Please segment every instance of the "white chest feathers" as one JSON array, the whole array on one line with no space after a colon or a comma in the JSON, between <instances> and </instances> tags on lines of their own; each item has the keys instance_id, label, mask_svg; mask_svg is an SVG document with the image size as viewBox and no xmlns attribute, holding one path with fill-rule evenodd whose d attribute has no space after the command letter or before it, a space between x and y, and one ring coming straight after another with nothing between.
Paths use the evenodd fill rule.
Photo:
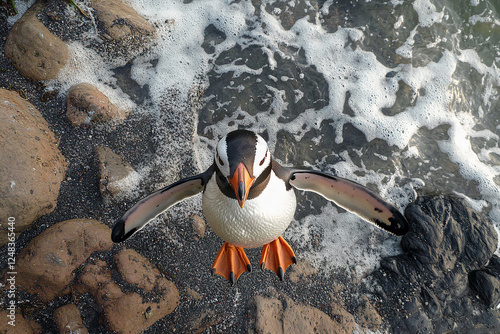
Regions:
<instances>
[{"instance_id":1,"label":"white chest feathers","mask_svg":"<svg viewBox=\"0 0 500 334\"><path fill-rule=\"evenodd\" d=\"M284 182L271 171L271 177L265 189L256 197L246 201L242 209L236 199L229 198L222 193L217 185L214 173L203 194L203 212L208 223L218 236L225 241L239 247L250 248L263 246L283 234L293 218L296 207L296 200L293 188L287 191Z\"/></svg>"}]
</instances>

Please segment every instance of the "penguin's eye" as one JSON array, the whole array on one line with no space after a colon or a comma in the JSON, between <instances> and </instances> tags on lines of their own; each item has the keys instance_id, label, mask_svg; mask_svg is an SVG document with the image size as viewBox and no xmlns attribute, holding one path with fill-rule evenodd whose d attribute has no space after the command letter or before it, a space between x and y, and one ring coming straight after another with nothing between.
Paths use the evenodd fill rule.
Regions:
<instances>
[{"instance_id":1,"label":"penguin's eye","mask_svg":"<svg viewBox=\"0 0 500 334\"><path fill-rule=\"evenodd\" d=\"M259 164L259 166L262 166L265 161L266 160L268 151L266 149L266 153L264 157Z\"/></svg>"},{"instance_id":2,"label":"penguin's eye","mask_svg":"<svg viewBox=\"0 0 500 334\"><path fill-rule=\"evenodd\" d=\"M223 166L224 166L224 164L222 160L218 154L217 152L216 156L220 165Z\"/></svg>"}]
</instances>

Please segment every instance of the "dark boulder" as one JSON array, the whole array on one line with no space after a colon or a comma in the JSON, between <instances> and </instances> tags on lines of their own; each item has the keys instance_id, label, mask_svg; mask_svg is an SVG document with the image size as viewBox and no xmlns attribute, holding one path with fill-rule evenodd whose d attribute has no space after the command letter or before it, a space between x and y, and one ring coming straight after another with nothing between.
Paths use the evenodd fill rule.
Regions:
<instances>
[{"instance_id":1,"label":"dark boulder","mask_svg":"<svg viewBox=\"0 0 500 334\"><path fill-rule=\"evenodd\" d=\"M460 200L442 196L432 198L421 198L407 208L406 215L411 225L411 232L404 236L401 243L403 250L415 256L418 261L425 265L432 265L439 273L453 270L457 262L463 264L467 272L484 266L490 259L497 246L497 235L495 229L485 216L478 213L466 205Z\"/></svg>"},{"instance_id":2,"label":"dark boulder","mask_svg":"<svg viewBox=\"0 0 500 334\"><path fill-rule=\"evenodd\" d=\"M489 307L495 307L500 304L500 259L498 256L494 255L487 266L479 270L474 271L469 274L469 281L472 289L484 302Z\"/></svg>"},{"instance_id":3,"label":"dark boulder","mask_svg":"<svg viewBox=\"0 0 500 334\"><path fill-rule=\"evenodd\" d=\"M439 333L455 330L467 332L481 330L485 333L494 332L500 327L500 311L490 308L497 306L500 300L500 281L499 258L493 255L497 247L498 239L495 229L486 216L473 210L463 200L444 196L420 197L406 208L405 215L410 225L410 230L402 239L401 244L404 254L382 259L380 268L374 272L373 276L378 286L377 292L381 299L380 306L395 333L409 333L430 332Z\"/></svg>"}]
</instances>

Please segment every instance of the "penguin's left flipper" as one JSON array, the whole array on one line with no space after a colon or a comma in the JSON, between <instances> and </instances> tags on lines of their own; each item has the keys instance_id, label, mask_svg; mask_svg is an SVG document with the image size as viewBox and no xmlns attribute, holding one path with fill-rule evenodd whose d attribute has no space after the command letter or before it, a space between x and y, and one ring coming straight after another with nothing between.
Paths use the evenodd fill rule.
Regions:
<instances>
[{"instance_id":1,"label":"penguin's left flipper","mask_svg":"<svg viewBox=\"0 0 500 334\"><path fill-rule=\"evenodd\" d=\"M149 222L170 207L183 200L199 193L204 190L207 183L210 179L215 168L212 165L208 170L201 174L180 180L144 198L138 202L130 209L116 222L111 235L112 241L116 243L124 241L141 229Z\"/></svg>"},{"instance_id":2,"label":"penguin's left flipper","mask_svg":"<svg viewBox=\"0 0 500 334\"><path fill-rule=\"evenodd\" d=\"M314 192L335 203L341 207L351 212L356 214L367 221L388 232L398 236L406 234L409 228L408 223L404 216L392 205L388 203L372 191L365 187L355 182L345 179L316 171L289 169L289 184L295 188L301 190Z\"/></svg>"}]
</instances>

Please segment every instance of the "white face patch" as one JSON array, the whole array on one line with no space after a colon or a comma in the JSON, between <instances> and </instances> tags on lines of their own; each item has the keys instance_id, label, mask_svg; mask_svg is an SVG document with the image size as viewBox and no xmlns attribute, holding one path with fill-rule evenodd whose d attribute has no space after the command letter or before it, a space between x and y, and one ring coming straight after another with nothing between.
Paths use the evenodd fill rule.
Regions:
<instances>
[{"instance_id":1,"label":"white face patch","mask_svg":"<svg viewBox=\"0 0 500 334\"><path fill-rule=\"evenodd\" d=\"M268 148L266 141L262 137L257 134L257 141L256 150L253 168L254 176L257 179L263 171L268 167L271 161L271 153Z\"/></svg>"},{"instance_id":2,"label":"white face patch","mask_svg":"<svg viewBox=\"0 0 500 334\"><path fill-rule=\"evenodd\" d=\"M224 136L218 143L214 153L215 155L215 161L222 174L229 178L230 174L229 163L228 159L227 148L226 136Z\"/></svg>"}]
</instances>

